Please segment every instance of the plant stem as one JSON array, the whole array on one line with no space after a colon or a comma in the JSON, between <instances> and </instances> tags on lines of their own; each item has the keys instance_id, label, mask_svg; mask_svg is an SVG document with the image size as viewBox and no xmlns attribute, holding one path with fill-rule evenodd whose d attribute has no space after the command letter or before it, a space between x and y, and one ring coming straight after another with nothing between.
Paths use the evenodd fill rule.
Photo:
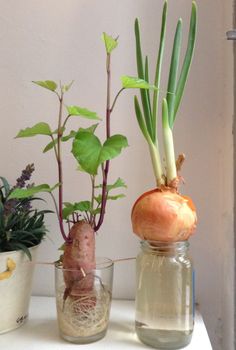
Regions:
<instances>
[{"instance_id":1,"label":"plant stem","mask_svg":"<svg viewBox=\"0 0 236 350\"><path fill-rule=\"evenodd\" d=\"M117 100L119 96L125 89L126 88L121 88L118 92L114 99L114 100L110 109L110 112L112 112L115 106Z\"/></svg>"},{"instance_id":2,"label":"plant stem","mask_svg":"<svg viewBox=\"0 0 236 350\"><path fill-rule=\"evenodd\" d=\"M58 160L58 156L56 147L55 142L55 140L52 134L51 137L53 143L53 147L56 159L57 160Z\"/></svg>"},{"instance_id":3,"label":"plant stem","mask_svg":"<svg viewBox=\"0 0 236 350\"><path fill-rule=\"evenodd\" d=\"M92 212L94 208L95 191L95 176L91 176L92 189L91 200L91 207L90 220L89 220L91 224L92 225L93 225L94 219L94 214Z\"/></svg>"},{"instance_id":4,"label":"plant stem","mask_svg":"<svg viewBox=\"0 0 236 350\"><path fill-rule=\"evenodd\" d=\"M172 131L169 125L168 108L167 100L163 98L162 111L163 132L163 140L165 153L166 161L166 169L167 181L167 185L171 185L172 182L177 178L177 174L175 156L174 148L173 135Z\"/></svg>"},{"instance_id":5,"label":"plant stem","mask_svg":"<svg viewBox=\"0 0 236 350\"><path fill-rule=\"evenodd\" d=\"M56 213L58 219L59 221L59 212L55 197L54 196L52 192L49 192L49 194L50 194L53 201L55 207Z\"/></svg>"},{"instance_id":6,"label":"plant stem","mask_svg":"<svg viewBox=\"0 0 236 350\"><path fill-rule=\"evenodd\" d=\"M66 234L64 230L63 221L63 217L62 213L63 207L63 174L62 170L61 149L61 143L62 133L61 129L62 123L62 118L63 98L63 92L61 92L61 96L59 98L60 103L59 110L58 126L57 139L57 160L58 168L59 188L59 210L58 208L59 216L59 222L60 230L64 240L68 243L69 239Z\"/></svg>"},{"instance_id":7,"label":"plant stem","mask_svg":"<svg viewBox=\"0 0 236 350\"><path fill-rule=\"evenodd\" d=\"M105 166L103 173L102 195L101 208L101 209L98 222L95 226L94 231L98 231L102 224L104 219L106 205L107 199L107 183L109 168L110 160L106 161ZM110 100L111 80L110 64L111 58L110 54L108 52L107 57L106 65L107 77L107 91L106 112L106 138L107 140L110 136L110 119L111 113Z\"/></svg>"},{"instance_id":8,"label":"plant stem","mask_svg":"<svg viewBox=\"0 0 236 350\"><path fill-rule=\"evenodd\" d=\"M160 186L165 184L164 177L163 178L162 168L159 150L158 141L156 141L155 145L154 143L150 141L149 144L149 149L151 157L154 173L156 179L156 183L157 187L161 187Z\"/></svg>"},{"instance_id":9,"label":"plant stem","mask_svg":"<svg viewBox=\"0 0 236 350\"><path fill-rule=\"evenodd\" d=\"M66 125L67 122L71 116L70 114L68 115L67 116L62 126L62 129L64 129Z\"/></svg>"}]
</instances>

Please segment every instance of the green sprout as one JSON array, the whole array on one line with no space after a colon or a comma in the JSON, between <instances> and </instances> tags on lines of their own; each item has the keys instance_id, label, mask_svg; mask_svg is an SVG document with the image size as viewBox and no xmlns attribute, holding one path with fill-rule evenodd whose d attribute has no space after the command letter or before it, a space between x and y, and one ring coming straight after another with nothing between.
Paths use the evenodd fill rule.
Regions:
<instances>
[{"instance_id":1,"label":"green sprout","mask_svg":"<svg viewBox=\"0 0 236 350\"><path fill-rule=\"evenodd\" d=\"M173 135L173 128L176 117L183 95L190 68L194 50L196 36L197 20L197 7L194 1L192 3L192 9L189 30L187 47L181 70L179 70L182 39L182 19L178 20L174 39L171 59L166 97L162 101L162 121L163 137L166 166L166 174L164 174L161 159L157 134L158 106L160 93L161 79L166 34L167 2L165 0L163 8L162 21L158 54L157 59L152 100L151 97L150 89L140 89L142 110L137 96L134 97L134 104L137 120L140 128L149 146L150 153L157 187L164 185L172 186L177 177L177 171L174 148ZM146 56L144 61L142 52L139 25L138 19L135 19L136 54L138 78L143 79L149 84L149 71L148 56Z\"/></svg>"}]
</instances>

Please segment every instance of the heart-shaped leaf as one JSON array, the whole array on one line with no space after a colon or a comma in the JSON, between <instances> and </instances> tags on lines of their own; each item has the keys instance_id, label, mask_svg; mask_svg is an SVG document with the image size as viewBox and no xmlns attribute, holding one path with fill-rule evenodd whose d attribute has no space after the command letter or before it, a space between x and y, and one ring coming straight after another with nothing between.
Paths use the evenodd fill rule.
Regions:
<instances>
[{"instance_id":1,"label":"heart-shaped leaf","mask_svg":"<svg viewBox=\"0 0 236 350\"><path fill-rule=\"evenodd\" d=\"M112 159L116 157L120 154L122 149L128 146L128 143L126 137L119 135L114 135L107 139L102 146L99 139L93 134L89 132L79 131L76 136L73 142L72 152L82 168L82 169L92 175L96 175L97 173L98 166L108 160Z\"/></svg>"},{"instance_id":2,"label":"heart-shaped leaf","mask_svg":"<svg viewBox=\"0 0 236 350\"><path fill-rule=\"evenodd\" d=\"M79 131L76 136L73 142L72 151L73 154L83 169L87 172L92 175L97 175L98 161L102 147L100 140L92 133L90 132Z\"/></svg>"},{"instance_id":3,"label":"heart-shaped leaf","mask_svg":"<svg viewBox=\"0 0 236 350\"><path fill-rule=\"evenodd\" d=\"M103 145L99 159L99 164L101 164L107 160L108 160L112 159L116 157L120 154L122 149L128 146L128 142L126 137L122 135L116 134L118 135L114 135L107 139Z\"/></svg>"}]
</instances>

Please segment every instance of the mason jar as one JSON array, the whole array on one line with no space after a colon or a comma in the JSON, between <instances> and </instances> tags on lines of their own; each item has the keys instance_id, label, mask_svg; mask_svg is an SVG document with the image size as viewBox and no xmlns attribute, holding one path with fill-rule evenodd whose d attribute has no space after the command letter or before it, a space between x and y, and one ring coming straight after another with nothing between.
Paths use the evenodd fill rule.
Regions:
<instances>
[{"instance_id":1,"label":"mason jar","mask_svg":"<svg viewBox=\"0 0 236 350\"><path fill-rule=\"evenodd\" d=\"M162 349L177 349L185 346L190 343L194 325L194 272L191 259L188 254L189 246L188 241L175 242L171 243L167 242L151 241L141 241L141 253L137 256L136 267L136 311L135 324L136 332L140 340L144 343L155 348Z\"/></svg>"}]
</instances>

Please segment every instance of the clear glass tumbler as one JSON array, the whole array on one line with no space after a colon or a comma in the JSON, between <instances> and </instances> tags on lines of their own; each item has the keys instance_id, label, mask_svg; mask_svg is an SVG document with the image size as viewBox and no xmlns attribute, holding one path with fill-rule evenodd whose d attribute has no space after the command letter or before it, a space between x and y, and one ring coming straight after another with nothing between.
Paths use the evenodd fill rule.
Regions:
<instances>
[{"instance_id":1,"label":"clear glass tumbler","mask_svg":"<svg viewBox=\"0 0 236 350\"><path fill-rule=\"evenodd\" d=\"M55 268L55 281L56 295L57 315L59 330L61 337L67 341L80 344L84 344L94 342L104 337L107 331L112 295L113 273L113 261L106 258L96 258L96 268L85 273L83 270L64 269L60 263L56 263Z\"/></svg>"},{"instance_id":2,"label":"clear glass tumbler","mask_svg":"<svg viewBox=\"0 0 236 350\"><path fill-rule=\"evenodd\" d=\"M194 325L194 279L192 262L188 254L189 243L186 241L170 243L151 241L141 241L141 252L137 258L136 318L135 325L137 335L142 342L155 348L162 349L177 349L185 346L190 343Z\"/></svg>"}]
</instances>

